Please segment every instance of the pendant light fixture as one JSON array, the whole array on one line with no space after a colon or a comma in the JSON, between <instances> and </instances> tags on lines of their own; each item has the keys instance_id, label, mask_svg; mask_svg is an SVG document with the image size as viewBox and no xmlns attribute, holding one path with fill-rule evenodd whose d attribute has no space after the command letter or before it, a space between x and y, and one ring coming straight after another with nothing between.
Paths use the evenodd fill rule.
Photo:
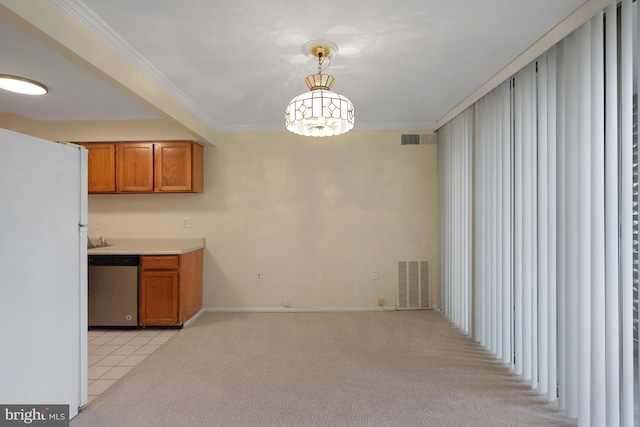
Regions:
<instances>
[{"instance_id":1,"label":"pendant light fixture","mask_svg":"<svg viewBox=\"0 0 640 427\"><path fill-rule=\"evenodd\" d=\"M47 87L35 81L16 76L0 74L0 88L9 91L21 94L30 95L45 95L48 91Z\"/></svg>"},{"instance_id":2,"label":"pendant light fixture","mask_svg":"<svg viewBox=\"0 0 640 427\"><path fill-rule=\"evenodd\" d=\"M331 42L325 41L315 41L306 44L303 48L304 52L318 58L318 66L317 73L309 76L305 80L310 91L294 97L286 108L285 117L286 129L294 133L305 136L315 136L319 137L339 135L347 132L354 127L354 108L352 103L344 96L330 90L335 80L333 76L322 73L330 66L332 57L337 51L337 46Z\"/></svg>"}]
</instances>

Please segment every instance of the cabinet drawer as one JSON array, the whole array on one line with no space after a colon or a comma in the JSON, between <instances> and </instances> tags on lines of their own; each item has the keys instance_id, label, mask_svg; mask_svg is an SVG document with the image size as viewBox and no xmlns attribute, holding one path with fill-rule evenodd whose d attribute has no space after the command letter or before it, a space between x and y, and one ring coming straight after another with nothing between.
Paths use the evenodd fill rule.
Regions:
<instances>
[{"instance_id":1,"label":"cabinet drawer","mask_svg":"<svg viewBox=\"0 0 640 427\"><path fill-rule=\"evenodd\" d=\"M178 255L166 255L152 256L146 255L141 257L141 265L143 270L150 269L177 269L179 265Z\"/></svg>"}]
</instances>

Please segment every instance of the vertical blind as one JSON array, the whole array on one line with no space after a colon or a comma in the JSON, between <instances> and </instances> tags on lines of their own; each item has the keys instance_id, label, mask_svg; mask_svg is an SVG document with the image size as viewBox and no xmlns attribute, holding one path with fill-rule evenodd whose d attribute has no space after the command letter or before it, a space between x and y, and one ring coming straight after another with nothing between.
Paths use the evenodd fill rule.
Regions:
<instances>
[{"instance_id":1,"label":"vertical blind","mask_svg":"<svg viewBox=\"0 0 640 427\"><path fill-rule=\"evenodd\" d=\"M633 426L638 419L633 407L639 401L633 385L639 370L634 359L634 278L633 167L633 107L636 9L631 0L612 3L536 60L438 130L441 207L440 310L548 400L556 401L569 417L578 418L580 426Z\"/></svg>"},{"instance_id":2,"label":"vertical blind","mask_svg":"<svg viewBox=\"0 0 640 427\"><path fill-rule=\"evenodd\" d=\"M440 252L440 267L445 269L441 274L441 280L451 285L442 288L439 294L439 306L443 308L453 322L461 327L465 333L471 333L471 325L477 321L472 320L471 274L473 263L471 257L471 232L472 228L471 199L472 166L473 107L464 112L440 129L439 136L449 141L445 148L438 150L438 167L445 172L440 178L440 183L452 191L440 192L440 217L443 224L439 229Z\"/></svg>"}]
</instances>

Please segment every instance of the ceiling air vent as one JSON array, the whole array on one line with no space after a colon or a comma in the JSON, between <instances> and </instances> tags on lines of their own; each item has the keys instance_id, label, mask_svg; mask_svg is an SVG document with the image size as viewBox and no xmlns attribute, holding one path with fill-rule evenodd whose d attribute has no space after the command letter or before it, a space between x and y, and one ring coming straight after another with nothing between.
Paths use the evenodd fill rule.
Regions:
<instances>
[{"instance_id":1,"label":"ceiling air vent","mask_svg":"<svg viewBox=\"0 0 640 427\"><path fill-rule=\"evenodd\" d=\"M430 134L405 134L401 135L401 145L422 145L437 144L437 133L432 133Z\"/></svg>"}]
</instances>

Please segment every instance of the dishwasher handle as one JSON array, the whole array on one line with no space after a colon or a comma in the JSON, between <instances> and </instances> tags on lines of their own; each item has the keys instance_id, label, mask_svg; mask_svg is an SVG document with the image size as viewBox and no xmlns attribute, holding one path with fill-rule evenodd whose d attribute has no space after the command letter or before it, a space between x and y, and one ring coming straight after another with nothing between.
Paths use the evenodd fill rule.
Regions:
<instances>
[{"instance_id":1,"label":"dishwasher handle","mask_svg":"<svg viewBox=\"0 0 640 427\"><path fill-rule=\"evenodd\" d=\"M140 255L88 255L88 266L140 266Z\"/></svg>"}]
</instances>

